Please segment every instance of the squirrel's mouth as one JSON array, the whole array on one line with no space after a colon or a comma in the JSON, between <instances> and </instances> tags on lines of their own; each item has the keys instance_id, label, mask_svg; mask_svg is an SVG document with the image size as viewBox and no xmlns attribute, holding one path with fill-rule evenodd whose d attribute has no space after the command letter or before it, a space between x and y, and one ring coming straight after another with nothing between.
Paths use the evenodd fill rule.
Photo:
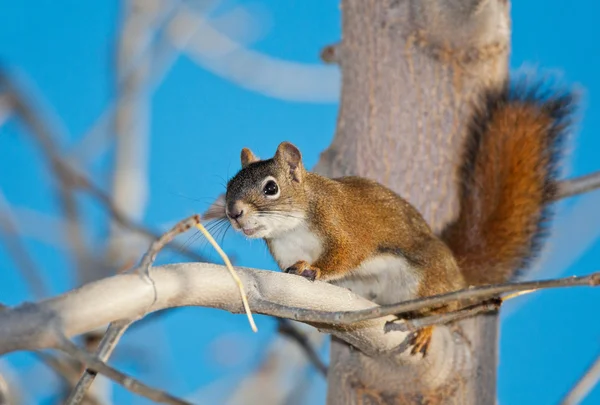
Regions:
<instances>
[{"instance_id":1,"label":"squirrel's mouth","mask_svg":"<svg viewBox=\"0 0 600 405\"><path fill-rule=\"evenodd\" d=\"M242 228L242 232L247 236L251 236L255 234L257 232L261 230L265 229L264 226L257 226L259 227L251 228Z\"/></svg>"}]
</instances>

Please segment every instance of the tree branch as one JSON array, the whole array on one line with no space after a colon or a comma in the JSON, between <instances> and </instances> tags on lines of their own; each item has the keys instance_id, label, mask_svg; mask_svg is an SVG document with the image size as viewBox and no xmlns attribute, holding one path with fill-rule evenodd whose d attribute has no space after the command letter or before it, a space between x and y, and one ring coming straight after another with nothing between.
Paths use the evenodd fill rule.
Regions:
<instances>
[{"instance_id":1,"label":"tree branch","mask_svg":"<svg viewBox=\"0 0 600 405\"><path fill-rule=\"evenodd\" d=\"M567 395L562 401L560 405L577 405L582 401L600 380L600 355L594 362Z\"/></svg>"},{"instance_id":2,"label":"tree branch","mask_svg":"<svg viewBox=\"0 0 600 405\"><path fill-rule=\"evenodd\" d=\"M116 111L113 120L113 128L115 135L114 165L112 172L112 182L111 199L114 206L128 217L140 220L143 216L146 208L149 190L148 173L150 97L146 89L150 72L151 58L143 56L147 54L153 55L155 30L158 26L155 21L167 20L173 6L172 2L150 2L143 0L128 0L123 2L124 18L116 49L117 98ZM109 235L107 243L107 258L112 269L119 268L126 263L136 260L145 247L128 229L119 227L111 220L109 224Z\"/></svg>"},{"instance_id":3,"label":"tree branch","mask_svg":"<svg viewBox=\"0 0 600 405\"><path fill-rule=\"evenodd\" d=\"M99 360L105 362L107 361L117 345L119 340L131 324L131 321L127 320L120 320L110 323L108 329L103 336L96 351L96 355ZM97 374L95 370L86 368L67 398L65 404L70 405L79 404L85 397L88 390L94 381Z\"/></svg>"},{"instance_id":4,"label":"tree branch","mask_svg":"<svg viewBox=\"0 0 600 405\"><path fill-rule=\"evenodd\" d=\"M102 361L83 350L67 339L63 337L57 348L75 358L87 366L104 375L122 386L128 390L143 396L156 402L177 405L191 405L189 402L182 400L167 393L153 388L144 384L129 376L107 365Z\"/></svg>"},{"instance_id":5,"label":"tree branch","mask_svg":"<svg viewBox=\"0 0 600 405\"><path fill-rule=\"evenodd\" d=\"M149 312L171 307L192 305L224 309L234 313L243 313L243 307L239 299L239 291L224 266L204 263L182 263L153 268L150 273L155 289L136 274L124 274L100 280L54 298L34 304L26 304L0 312L0 354L20 350L33 350L51 347L57 344L57 329L69 337L98 328L118 319L135 319ZM300 277L270 271L236 268L247 290L250 305L254 312L296 320L315 325L321 330L338 337L368 354L389 353L405 339L406 333L385 334L384 327L386 322L396 319L393 315L441 305L458 300L488 299L507 292L572 286L599 285L600 272L585 276L533 282L511 283L467 289L452 293L380 307L342 288L320 282L310 282Z\"/></svg>"},{"instance_id":6,"label":"tree branch","mask_svg":"<svg viewBox=\"0 0 600 405\"><path fill-rule=\"evenodd\" d=\"M322 376L327 377L327 367L323 362L315 349L310 342L306 335L292 324L289 320L278 318L278 332L283 335L295 341L304 352L306 356L316 370L320 372Z\"/></svg>"},{"instance_id":7,"label":"tree branch","mask_svg":"<svg viewBox=\"0 0 600 405\"><path fill-rule=\"evenodd\" d=\"M502 300L492 300L457 310L453 312L433 315L410 320L400 320L386 323L385 331L398 331L413 332L429 326L446 324L468 318L485 313L494 311L499 309L502 303Z\"/></svg>"},{"instance_id":8,"label":"tree branch","mask_svg":"<svg viewBox=\"0 0 600 405\"><path fill-rule=\"evenodd\" d=\"M211 25L208 19L186 6L172 20L168 33L174 45L205 69L242 87L275 98L294 101L327 103L334 102L339 98L340 86L340 76L338 68L314 64L304 64L276 58L250 49L230 38Z\"/></svg>"},{"instance_id":9,"label":"tree branch","mask_svg":"<svg viewBox=\"0 0 600 405\"><path fill-rule=\"evenodd\" d=\"M0 127L4 125L5 122L9 119L13 112L13 101L10 95L4 94L0 94Z\"/></svg>"},{"instance_id":10,"label":"tree branch","mask_svg":"<svg viewBox=\"0 0 600 405\"><path fill-rule=\"evenodd\" d=\"M298 398L295 394L298 389L302 389L308 375L313 374L307 371L312 365L306 353L298 341L285 337L283 333L279 333L270 343L262 360L254 369L236 384L235 390L227 395L227 399L219 402L229 405L245 405L259 403L263 405L274 405L289 404L290 396ZM298 323L294 326L307 342L310 347L320 347L329 337L308 325ZM201 395L196 397L202 399Z\"/></svg>"},{"instance_id":11,"label":"tree branch","mask_svg":"<svg viewBox=\"0 0 600 405\"><path fill-rule=\"evenodd\" d=\"M120 319L137 319L146 313L166 308L191 305L218 308L237 313L244 313L237 286L224 266L204 263L182 263L152 268L150 274L155 286L149 285L138 273L118 275L93 282L54 298L37 303L28 303L0 312L0 354L18 350L32 350L51 347L57 345L57 331L61 331L68 337L84 333ZM323 313L327 311L358 310L373 307L373 303L342 288L320 282L311 282L299 277L276 272L243 268L236 269L246 288L250 306L254 312L281 317L292 318L309 323L311 312ZM382 319L356 323L352 325L334 325L316 324L323 331L337 335L364 351L374 353L387 352L398 346L406 335L401 333L384 335L383 324L394 317L387 317Z\"/></svg>"},{"instance_id":12,"label":"tree branch","mask_svg":"<svg viewBox=\"0 0 600 405\"><path fill-rule=\"evenodd\" d=\"M20 237L18 227L12 213L10 205L0 190L0 237L4 240L9 254L12 254L15 262L23 274L31 291L35 297L39 299L47 295L47 287L43 279L35 262L33 261Z\"/></svg>"},{"instance_id":13,"label":"tree branch","mask_svg":"<svg viewBox=\"0 0 600 405\"><path fill-rule=\"evenodd\" d=\"M412 300L396 304L378 306L373 308L357 311L350 311L335 313L313 313L310 317L312 322L349 324L355 322L378 318L384 316L396 314L401 314L427 308L432 308L442 306L454 301L471 300L479 301L499 297L502 293L580 286L598 286L600 282L600 271L586 276L575 276L550 280L507 283L463 289L459 291Z\"/></svg>"},{"instance_id":14,"label":"tree branch","mask_svg":"<svg viewBox=\"0 0 600 405\"><path fill-rule=\"evenodd\" d=\"M596 172L576 178L564 180L559 183L557 192L555 197L557 200L585 193L600 188L600 172Z\"/></svg>"}]
</instances>

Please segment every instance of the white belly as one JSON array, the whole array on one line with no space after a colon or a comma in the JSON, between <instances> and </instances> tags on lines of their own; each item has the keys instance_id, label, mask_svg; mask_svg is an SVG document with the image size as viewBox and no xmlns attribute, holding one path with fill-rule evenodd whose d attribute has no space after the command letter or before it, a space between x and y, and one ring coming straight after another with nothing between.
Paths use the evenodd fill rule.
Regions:
<instances>
[{"instance_id":1,"label":"white belly","mask_svg":"<svg viewBox=\"0 0 600 405\"><path fill-rule=\"evenodd\" d=\"M416 298L418 291L420 276L412 267L408 261L401 257L387 254L373 257L364 261L359 267L348 273L345 278L330 281L332 284L347 288L356 293L381 305L396 303Z\"/></svg>"},{"instance_id":2,"label":"white belly","mask_svg":"<svg viewBox=\"0 0 600 405\"><path fill-rule=\"evenodd\" d=\"M270 241L272 253L281 268L285 269L299 261L305 261L312 264L319 258L323 251L322 247L322 243L318 235L309 230L307 226L303 225L299 226Z\"/></svg>"}]
</instances>

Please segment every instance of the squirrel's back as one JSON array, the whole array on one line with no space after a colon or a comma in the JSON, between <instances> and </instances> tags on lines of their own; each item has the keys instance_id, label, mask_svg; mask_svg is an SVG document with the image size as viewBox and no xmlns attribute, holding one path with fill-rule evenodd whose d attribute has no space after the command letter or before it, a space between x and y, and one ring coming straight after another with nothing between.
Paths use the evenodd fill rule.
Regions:
<instances>
[{"instance_id":1,"label":"squirrel's back","mask_svg":"<svg viewBox=\"0 0 600 405\"><path fill-rule=\"evenodd\" d=\"M311 210L311 221L315 226L327 228L327 232L342 232L349 233L352 239L362 241L362 245L366 248L370 241L376 241L383 246L387 240L399 238L420 243L423 238L434 238L433 233L416 208L390 189L372 180L355 176L350 176L330 179L310 172L307 180L313 193L322 195L310 199L318 206L313 206ZM376 246L368 250L377 250Z\"/></svg>"},{"instance_id":2,"label":"squirrel's back","mask_svg":"<svg viewBox=\"0 0 600 405\"><path fill-rule=\"evenodd\" d=\"M511 88L506 85L501 88L487 93L481 100L475 111L469 130L459 175L460 210L457 219L444 230L442 237L454 253L468 285L499 283L510 280L536 256L546 236L546 224L553 214L550 208L556 192L557 167L564 136L569 127L574 97L570 94L546 95L539 86L529 89L522 85Z\"/></svg>"}]
</instances>

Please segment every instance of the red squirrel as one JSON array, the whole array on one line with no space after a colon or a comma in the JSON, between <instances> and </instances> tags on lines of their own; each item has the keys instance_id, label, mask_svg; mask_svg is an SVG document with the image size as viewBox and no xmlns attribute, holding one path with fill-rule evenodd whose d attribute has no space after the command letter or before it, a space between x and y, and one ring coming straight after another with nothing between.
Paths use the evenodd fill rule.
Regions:
<instances>
[{"instance_id":1,"label":"red squirrel","mask_svg":"<svg viewBox=\"0 0 600 405\"><path fill-rule=\"evenodd\" d=\"M327 178L305 170L299 149L287 142L280 143L273 158L261 161L246 147L241 152L242 169L228 182L224 206L210 209L208 218L227 218L233 227L250 238L262 238L282 271L346 287L379 304L387 304L454 291L468 286L508 281L535 256L543 241L545 225L551 217L550 207L556 187L556 174L561 140L570 121L572 98L568 94L551 97L540 95L537 90L511 89L506 84L501 89L489 92L477 104L470 124L459 174L460 210L456 219L446 227L439 237L435 235L418 211L403 198L379 183L360 177ZM409 346L412 354L426 354L432 334L432 326L413 333ZM420 315L457 309L455 303L442 308L420 311Z\"/></svg>"}]
</instances>

